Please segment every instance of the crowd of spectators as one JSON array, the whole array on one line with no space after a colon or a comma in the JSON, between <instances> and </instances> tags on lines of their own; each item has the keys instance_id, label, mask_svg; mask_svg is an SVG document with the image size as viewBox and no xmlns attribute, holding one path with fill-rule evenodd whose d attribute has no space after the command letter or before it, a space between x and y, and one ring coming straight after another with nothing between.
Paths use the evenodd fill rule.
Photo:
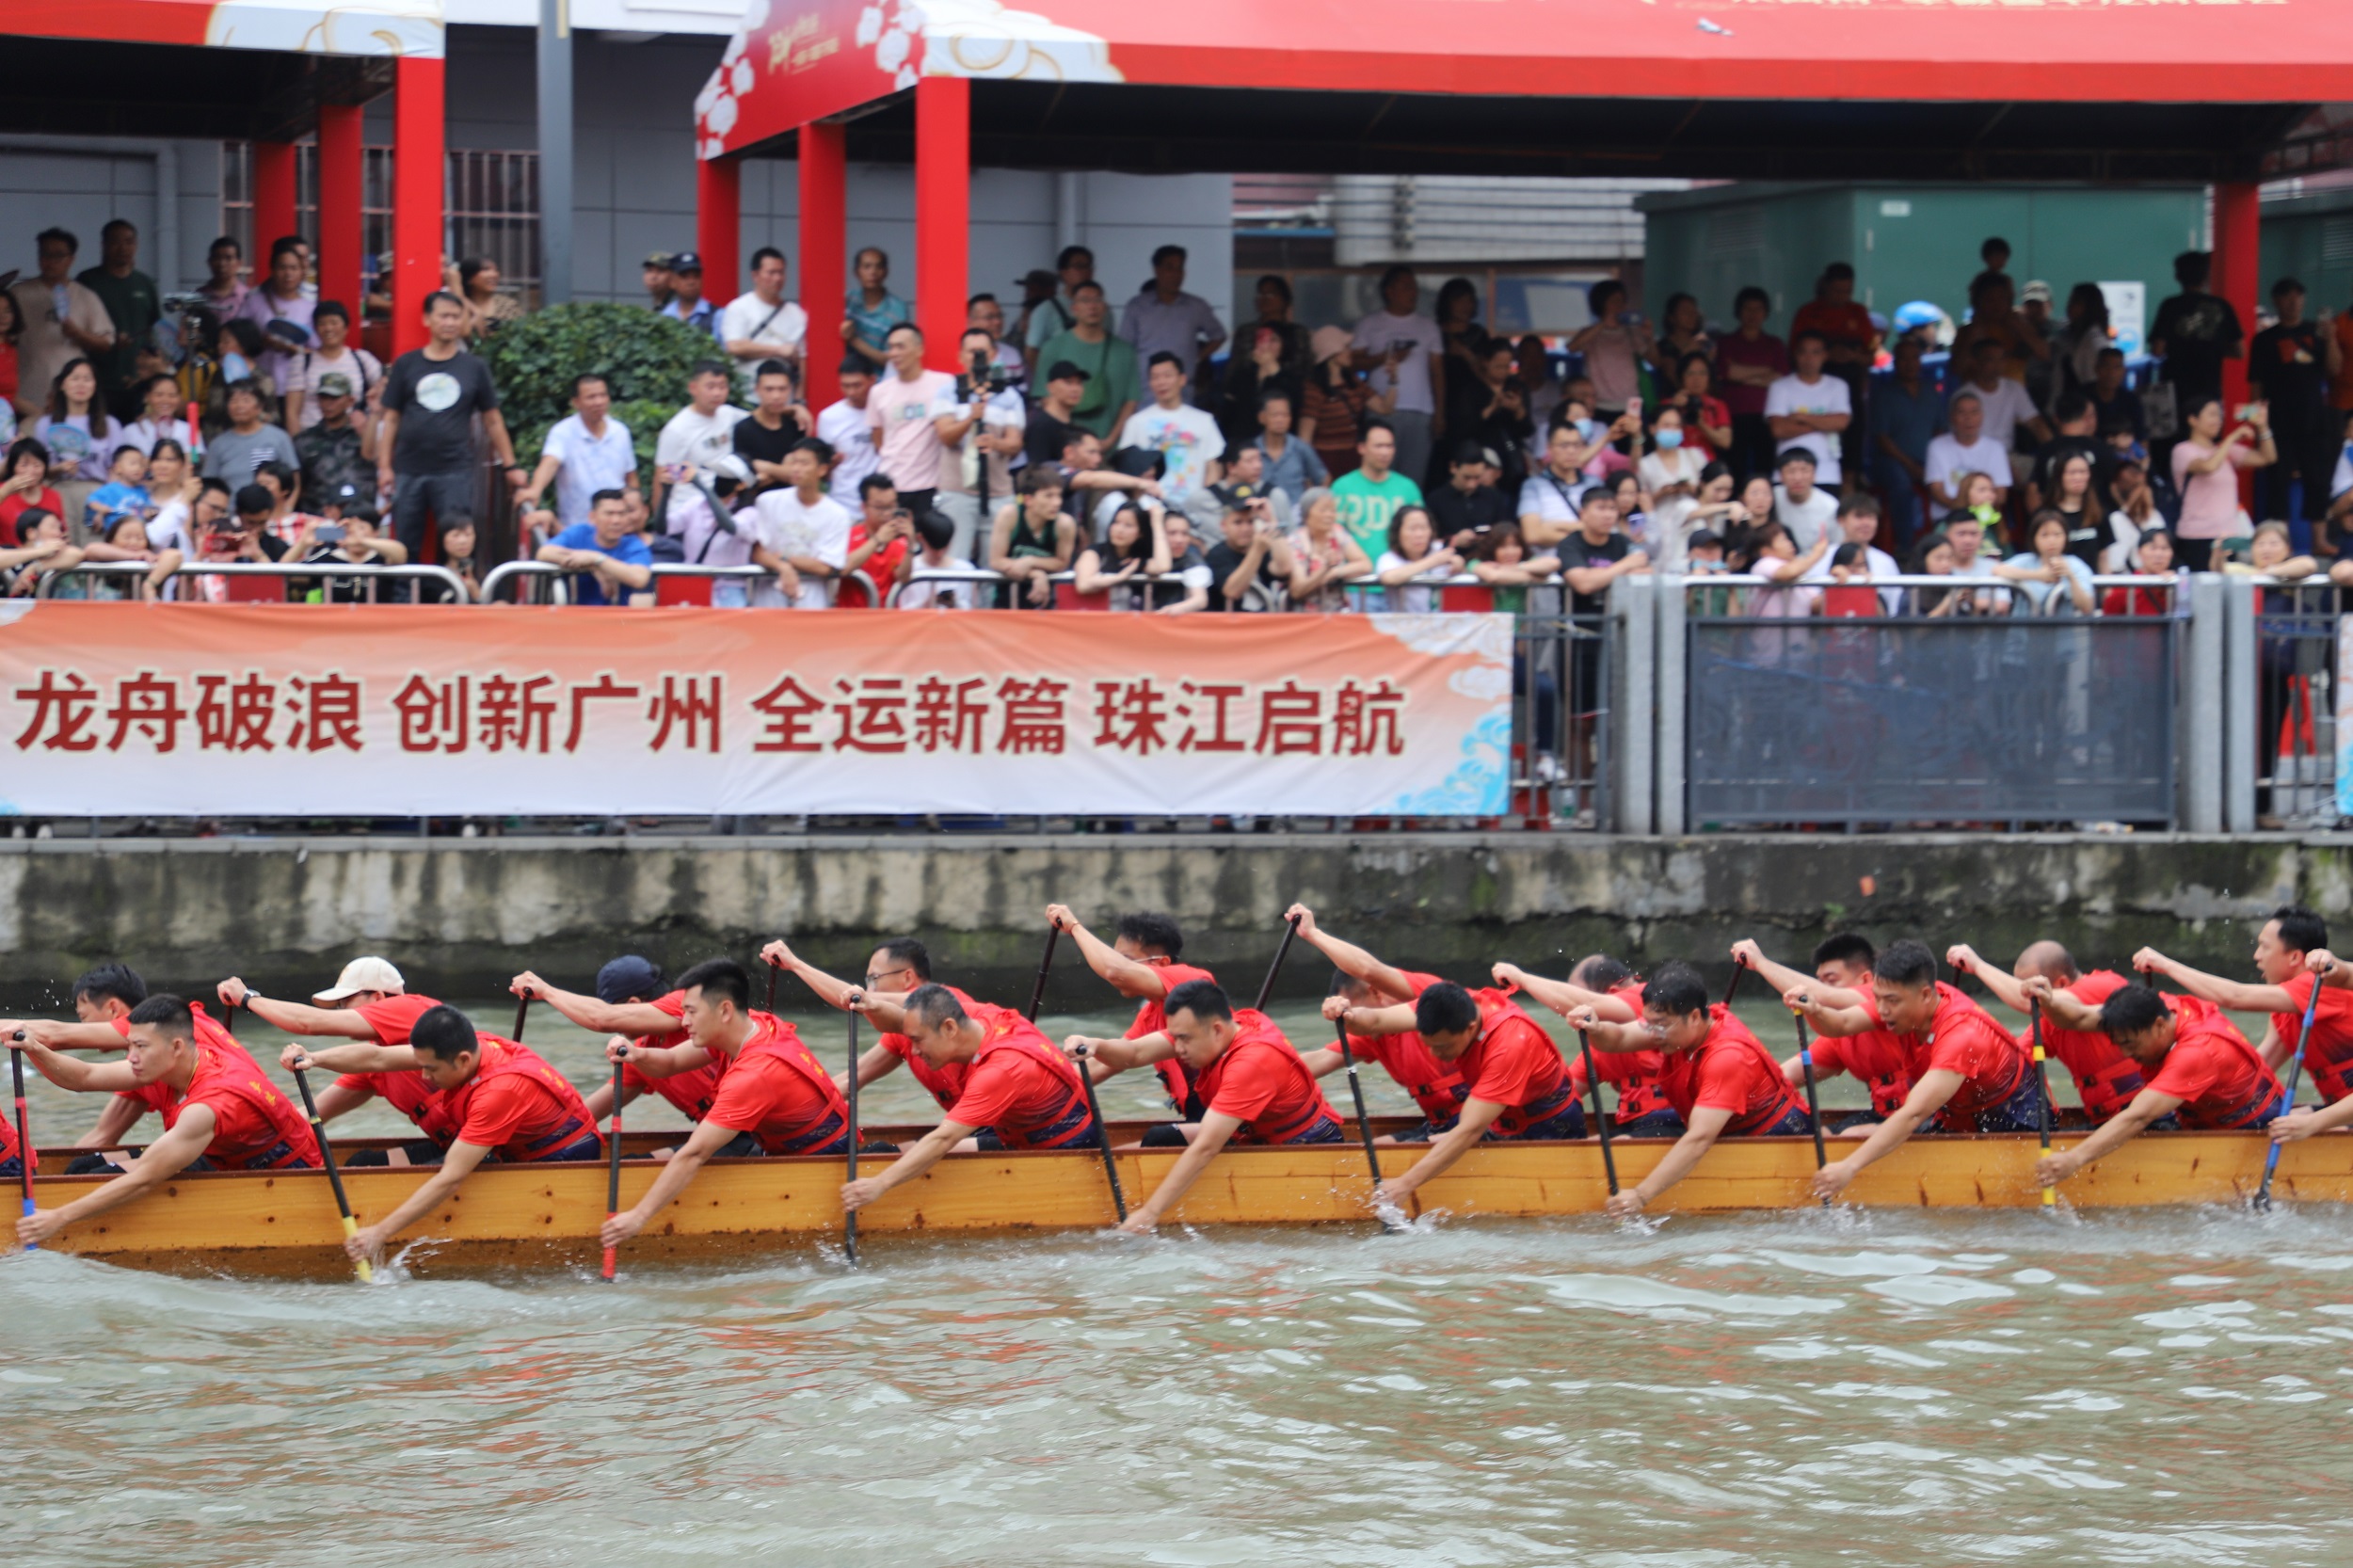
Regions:
<instances>
[{"instance_id":1,"label":"crowd of spectators","mask_svg":"<svg viewBox=\"0 0 2353 1568\"><path fill-rule=\"evenodd\" d=\"M753 569L666 594L728 605L1108 606L1167 614L1526 606L1530 589L1558 582L1575 610L1597 612L1611 578L1649 570L1750 573L1770 585L1741 601L1766 615L2096 613L2090 575L2267 565L2275 576L2336 571L2334 533L2353 507L2353 332L2281 278L2267 320L2249 325L2207 288L2208 257L2186 252L2149 332L2155 373L2137 388L2098 285L2013 284L2005 242L1986 241L1957 332L1937 318L1884 322L1855 301L1853 268L1833 262L1780 334L1763 289L1738 290L1721 323L1679 293L1648 320L1615 278L1591 288L1591 322L1561 341L1491 333L1468 280L1449 280L1430 302L1410 267L1379 278L1379 308L1350 325L1300 323L1285 278L1257 280L1252 319L1231 334L1187 284L1186 250L1161 246L1137 292L1116 306L1083 246L1022 279L1017 304L977 294L945 372L874 246L857 251L836 343L815 344L779 249L756 250L743 292L712 294L692 251L646 259L648 305L711 336L646 472L594 365L536 453L515 453L489 372L471 349L524 309L488 262L463 260L426 303L427 344L386 364L358 344L350 307L317 296L308 244L281 237L254 276L234 239L216 241L204 287L168 299L138 266L138 232L119 219L101 232L99 264L77 271L78 237L43 232L35 272L0 288L0 572L19 594L78 561L147 562L152 572L58 582L60 591L274 597L277 584L168 581L180 562L246 559L392 564L434 554L480 592L471 520L486 443L517 500L529 552L568 578L577 603L652 600L663 562ZM1903 574L1986 579L1976 590L1842 591ZM2223 365L2244 357L2253 395L2225 408ZM301 586L319 599L358 590L324 579ZM2239 472L2254 471L2254 511L2240 507Z\"/></svg>"}]
</instances>

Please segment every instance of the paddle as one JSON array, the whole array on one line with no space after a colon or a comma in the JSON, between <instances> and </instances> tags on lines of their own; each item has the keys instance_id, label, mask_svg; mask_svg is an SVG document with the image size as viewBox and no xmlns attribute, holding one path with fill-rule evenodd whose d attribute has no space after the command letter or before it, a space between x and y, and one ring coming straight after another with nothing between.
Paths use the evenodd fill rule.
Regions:
<instances>
[{"instance_id":1,"label":"paddle","mask_svg":"<svg viewBox=\"0 0 2353 1568\"><path fill-rule=\"evenodd\" d=\"M858 1179L859 1137L857 1106L859 1086L858 1014L853 1007L848 1013L848 1071L847 1106L848 1128L847 1180L854 1183ZM849 1266L855 1270L858 1265L856 1249L857 1217L854 1209L844 1215L844 1252Z\"/></svg>"},{"instance_id":2,"label":"paddle","mask_svg":"<svg viewBox=\"0 0 2353 1568\"><path fill-rule=\"evenodd\" d=\"M1749 968L1741 959L1735 958L1735 972L1725 991L1721 1005L1728 1009L1732 1002Z\"/></svg>"},{"instance_id":3,"label":"paddle","mask_svg":"<svg viewBox=\"0 0 2353 1568\"><path fill-rule=\"evenodd\" d=\"M1620 1190L1611 1145L1611 1136L1608 1118L1603 1114L1600 1080L1597 1075L1587 1032L1581 1029L1577 1031L1593 1100L1593 1118L1599 1136L1602 1158L1609 1194L1614 1197Z\"/></svg>"},{"instance_id":4,"label":"paddle","mask_svg":"<svg viewBox=\"0 0 2353 1568\"><path fill-rule=\"evenodd\" d=\"M621 1155L623 1080L626 1063L616 1062L613 1064L612 1084L613 1102L610 1123L608 1157L608 1218L617 1214ZM609 1244L602 1249L601 1278L608 1283L615 1283L616 1271L616 1248Z\"/></svg>"},{"instance_id":5,"label":"paddle","mask_svg":"<svg viewBox=\"0 0 2353 1568\"><path fill-rule=\"evenodd\" d=\"M1375 1143L1356 1062L1345 1026L1345 1012L1336 1022L1337 1029L1337 1047L1340 1053L1351 1089L1356 1118L1371 1180L1377 1189L1383 1179ZM1407 1227L1375 1209L1385 1232L1399 1233Z\"/></svg>"},{"instance_id":6,"label":"paddle","mask_svg":"<svg viewBox=\"0 0 2353 1568\"><path fill-rule=\"evenodd\" d=\"M1809 1034L1802 1016L1793 1012L1792 1016L1795 1028L1817 1161L1818 1172L1827 1165L1826 1152L1820 1122L1817 1083L1811 1058ZM1820 1201L1824 1208L1832 1208L1832 1200L1826 1197Z\"/></svg>"},{"instance_id":7,"label":"paddle","mask_svg":"<svg viewBox=\"0 0 2353 1568\"><path fill-rule=\"evenodd\" d=\"M1257 1010L1262 1012L1266 1006L1289 948L1298 932L1299 922L1297 917L1287 920L1285 933L1254 1005Z\"/></svg>"},{"instance_id":8,"label":"paddle","mask_svg":"<svg viewBox=\"0 0 2353 1568\"><path fill-rule=\"evenodd\" d=\"M519 1045L522 1041L528 1012L533 998L527 994L519 999L515 1021L510 1038Z\"/></svg>"},{"instance_id":9,"label":"paddle","mask_svg":"<svg viewBox=\"0 0 2353 1568\"><path fill-rule=\"evenodd\" d=\"M771 960L767 965L769 971L767 978L765 1000L763 1010L773 1015L776 1003L776 992L779 967Z\"/></svg>"},{"instance_id":10,"label":"paddle","mask_svg":"<svg viewBox=\"0 0 2353 1568\"><path fill-rule=\"evenodd\" d=\"M1085 1058L1075 1063L1097 1133L1098 1151L1119 1224L1124 1224L1128 1215L1111 1144L1108 1125L1103 1116L1098 1095ZM1060 934L1059 921L1051 923L1026 1017L1033 1023L1042 1004L1043 994Z\"/></svg>"},{"instance_id":11,"label":"paddle","mask_svg":"<svg viewBox=\"0 0 2353 1568\"><path fill-rule=\"evenodd\" d=\"M2030 1021L2033 1061L2038 1093L2038 1117L2041 1150L2046 1158L2051 1150L2052 1109L2044 1065L2046 1060L2041 998L2030 998ZM2055 1189L2046 1183L2041 1190L2041 1203L2046 1209L2054 1208L2056 1202Z\"/></svg>"},{"instance_id":12,"label":"paddle","mask_svg":"<svg viewBox=\"0 0 2353 1568\"><path fill-rule=\"evenodd\" d=\"M2290 1071L2285 1087L2289 1112L2295 1110L2295 1097L2299 1081L2302 1058L2308 1048L2310 1033L2315 1017L2321 977L2315 973L2313 987L2300 1022L2298 1034L2291 1058ZM2264 1174L2252 1205L2257 1211L2268 1211L2272 1207L2270 1193L2283 1144L2273 1141L2267 1152Z\"/></svg>"},{"instance_id":13,"label":"paddle","mask_svg":"<svg viewBox=\"0 0 2353 1568\"><path fill-rule=\"evenodd\" d=\"M9 1049L17 1135L20 1152L22 1204L22 1213L28 1218L35 1214L34 1181L36 1156L28 1133L27 1103L23 1070L23 1051L20 1046L12 1045ZM10 1037L15 1041L22 1042L26 1036L20 1030ZM26 1250L38 1250L34 1244L28 1243Z\"/></svg>"},{"instance_id":14,"label":"paddle","mask_svg":"<svg viewBox=\"0 0 2353 1568\"><path fill-rule=\"evenodd\" d=\"M344 1235L348 1239L356 1234L358 1229L353 1210L343 1184L305 1069L291 1068L307 1116L314 1132L339 1214ZM373 1283L373 1266L362 1256L355 1265L357 1276L361 1283Z\"/></svg>"}]
</instances>

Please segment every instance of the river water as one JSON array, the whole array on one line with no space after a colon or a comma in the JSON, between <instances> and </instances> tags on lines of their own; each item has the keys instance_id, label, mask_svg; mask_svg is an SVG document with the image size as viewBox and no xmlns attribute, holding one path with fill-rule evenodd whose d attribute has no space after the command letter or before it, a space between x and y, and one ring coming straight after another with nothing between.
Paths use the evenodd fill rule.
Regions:
<instances>
[{"instance_id":1,"label":"river water","mask_svg":"<svg viewBox=\"0 0 2353 1568\"><path fill-rule=\"evenodd\" d=\"M2342 1564L2353 1560L2353 1215L2317 1206L2258 1219L2222 1208L2070 1215L1818 1211L1617 1225L1598 1218L1431 1224L1394 1238L1341 1227L967 1240L871 1240L856 1273L825 1248L767 1253L732 1265L640 1266L608 1288L586 1272L391 1270L379 1287L136 1272L55 1254L0 1256L0 1417L11 1475L0 1496L0 1560L10 1563L582 1564L743 1562L1235 1565L1981 1563ZM586 1079L595 1042L535 1016L529 1036ZM928 1106L897 1074L872 1096L874 1114L923 1119ZM35 1108L52 1129L88 1112L50 1090Z\"/></svg>"}]
</instances>

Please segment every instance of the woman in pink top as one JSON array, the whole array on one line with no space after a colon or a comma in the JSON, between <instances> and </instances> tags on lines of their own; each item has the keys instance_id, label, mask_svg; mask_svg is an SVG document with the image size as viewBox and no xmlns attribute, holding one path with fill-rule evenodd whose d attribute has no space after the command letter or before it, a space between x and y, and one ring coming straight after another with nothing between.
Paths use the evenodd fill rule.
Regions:
<instances>
[{"instance_id":1,"label":"woman in pink top","mask_svg":"<svg viewBox=\"0 0 2353 1568\"><path fill-rule=\"evenodd\" d=\"M2265 467L2278 460L2265 403L2249 404L2248 417L2223 435L2224 410L2221 401L2209 398L2189 414L2186 436L2172 449L2172 474L2182 503L2177 536L2181 567L2193 571L2208 570L2214 541L2232 534L2240 511L2236 470Z\"/></svg>"}]
</instances>

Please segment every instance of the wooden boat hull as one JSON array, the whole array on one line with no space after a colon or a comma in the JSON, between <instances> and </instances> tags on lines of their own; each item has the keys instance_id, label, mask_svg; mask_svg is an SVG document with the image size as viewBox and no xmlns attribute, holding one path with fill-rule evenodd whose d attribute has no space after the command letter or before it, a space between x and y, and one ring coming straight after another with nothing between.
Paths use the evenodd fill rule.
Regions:
<instances>
[{"instance_id":1,"label":"wooden boat hull","mask_svg":"<svg viewBox=\"0 0 2353 1568\"><path fill-rule=\"evenodd\" d=\"M135 1265L322 1272L341 1268L339 1220L323 1173L194 1174L58 1236L55 1249ZM1099 1227L1114 1218L1096 1153L1000 1152L953 1156L861 1213L861 1238ZM585 1163L483 1167L403 1240L430 1239L433 1260L594 1264L606 1197L605 1166ZM731 1254L839 1236L839 1159L715 1160L624 1254L627 1258ZM1367 1223L1369 1184L1360 1145L1232 1149L1219 1156L1171 1218L1178 1225ZM2241 1202L2260 1184L2266 1142L2245 1132L2145 1134L2062 1187L2063 1202L2083 1208ZM1591 1141L1482 1145L1416 1194L1417 1213L1522 1218L1597 1213L1608 1194L1598 1144ZM2018 1208L2038 1206L2034 1136L1919 1137L1864 1173L1846 1193L1850 1204L1884 1208ZM1815 1160L1809 1138L1755 1138L1720 1143L1654 1211L1689 1213L1804 1208ZM2273 1191L2284 1202L2353 1202L2353 1136L2325 1135L2286 1146ZM424 1169L347 1168L343 1179L360 1222L388 1213L430 1176ZM1158 1186L1177 1156L1174 1151L1128 1151L1115 1157L1131 1205ZM1622 1181L1639 1181L1672 1146L1667 1141L1618 1141L1613 1146ZM40 1207L56 1208L98 1187L96 1178L61 1176L39 1182ZM624 1206L646 1192L661 1167L632 1159L621 1170ZM1408 1169L1426 1150L1403 1144L1381 1149L1385 1174Z\"/></svg>"}]
</instances>

